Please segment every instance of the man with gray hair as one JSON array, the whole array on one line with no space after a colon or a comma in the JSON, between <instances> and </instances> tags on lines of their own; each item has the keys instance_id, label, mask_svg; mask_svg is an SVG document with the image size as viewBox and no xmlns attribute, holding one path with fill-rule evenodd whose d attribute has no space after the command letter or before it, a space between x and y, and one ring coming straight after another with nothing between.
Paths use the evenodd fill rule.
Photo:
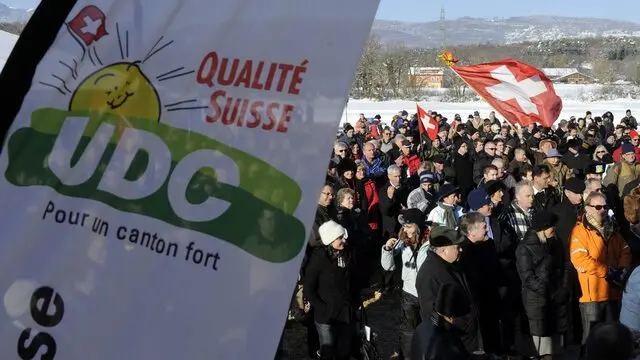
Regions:
<instances>
[{"instance_id":1,"label":"man with gray hair","mask_svg":"<svg viewBox=\"0 0 640 360\"><path fill-rule=\"evenodd\" d=\"M523 239L525 234L531 225L534 195L533 184L528 181L522 181L516 185L515 192L515 200L505 210L499 219L511 228L514 232L519 243Z\"/></svg>"},{"instance_id":2,"label":"man with gray hair","mask_svg":"<svg viewBox=\"0 0 640 360\"><path fill-rule=\"evenodd\" d=\"M406 138L403 134L397 134L394 138L394 144L397 149L401 149L402 147L402 142L407 139Z\"/></svg>"},{"instance_id":3,"label":"man with gray hair","mask_svg":"<svg viewBox=\"0 0 640 360\"><path fill-rule=\"evenodd\" d=\"M338 164L348 155L348 147L347 143L344 142L339 140L334 141L333 156L331 160Z\"/></svg>"},{"instance_id":4,"label":"man with gray hair","mask_svg":"<svg viewBox=\"0 0 640 360\"><path fill-rule=\"evenodd\" d=\"M409 191L401 182L402 175L401 168L396 165L390 165L387 170L388 181L379 191L380 212L382 216L383 232L383 241L391 237L397 237L398 223L398 216L401 210L406 208Z\"/></svg>"},{"instance_id":5,"label":"man with gray hair","mask_svg":"<svg viewBox=\"0 0 640 360\"><path fill-rule=\"evenodd\" d=\"M517 183L514 177L509 173L505 167L505 162L503 158L496 158L492 160L491 165L494 165L498 170L497 180L501 181L509 190L515 188Z\"/></svg>"},{"instance_id":6,"label":"man with gray hair","mask_svg":"<svg viewBox=\"0 0 640 360\"><path fill-rule=\"evenodd\" d=\"M601 180L592 178L593 179L589 179L585 180L585 189L583 195L583 199L586 199L588 195L592 193L592 192L596 192L600 193L602 190L602 182Z\"/></svg>"}]
</instances>

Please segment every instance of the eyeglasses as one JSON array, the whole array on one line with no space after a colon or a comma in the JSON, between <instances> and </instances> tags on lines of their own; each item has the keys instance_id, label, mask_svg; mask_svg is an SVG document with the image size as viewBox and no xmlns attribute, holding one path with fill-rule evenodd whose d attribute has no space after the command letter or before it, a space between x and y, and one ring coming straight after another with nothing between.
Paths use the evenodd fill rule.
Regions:
<instances>
[{"instance_id":1,"label":"eyeglasses","mask_svg":"<svg viewBox=\"0 0 640 360\"><path fill-rule=\"evenodd\" d=\"M342 150L336 150L336 153L344 153L345 151L345 149L340 149Z\"/></svg>"},{"instance_id":2,"label":"eyeglasses","mask_svg":"<svg viewBox=\"0 0 640 360\"><path fill-rule=\"evenodd\" d=\"M495 151L497 149L495 148L487 148L487 150L491 151Z\"/></svg>"},{"instance_id":3,"label":"eyeglasses","mask_svg":"<svg viewBox=\"0 0 640 360\"><path fill-rule=\"evenodd\" d=\"M607 210L609 209L608 205L587 205L587 206L595 208L597 211L604 210L602 209Z\"/></svg>"},{"instance_id":4,"label":"eyeglasses","mask_svg":"<svg viewBox=\"0 0 640 360\"><path fill-rule=\"evenodd\" d=\"M330 192L321 192L321 194L329 197L332 197L334 194Z\"/></svg>"}]
</instances>

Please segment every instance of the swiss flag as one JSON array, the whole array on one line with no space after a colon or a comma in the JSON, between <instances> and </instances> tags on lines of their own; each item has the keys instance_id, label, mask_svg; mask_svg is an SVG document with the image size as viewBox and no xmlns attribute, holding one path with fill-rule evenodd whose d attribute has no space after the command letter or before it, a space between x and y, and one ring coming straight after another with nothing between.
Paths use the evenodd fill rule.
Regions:
<instances>
[{"instance_id":1,"label":"swiss flag","mask_svg":"<svg viewBox=\"0 0 640 360\"><path fill-rule=\"evenodd\" d=\"M550 127L557 120L563 107L561 98L556 94L552 83L544 73L538 69L514 59L504 59L496 62L466 66L455 66L450 68L459 76L497 111L513 124L519 124L523 126L536 122L546 127Z\"/></svg>"},{"instance_id":2,"label":"swiss flag","mask_svg":"<svg viewBox=\"0 0 640 360\"><path fill-rule=\"evenodd\" d=\"M419 120L418 122L419 126L419 130L420 134L426 133L431 140L433 140L436 138L438 131L438 125L437 121L430 116L424 109L419 106L421 105L416 104L417 108L417 113Z\"/></svg>"},{"instance_id":3,"label":"swiss flag","mask_svg":"<svg viewBox=\"0 0 640 360\"><path fill-rule=\"evenodd\" d=\"M106 16L101 9L93 5L89 5L80 10L76 16L68 22L68 29L72 32L84 42L86 46L88 46L107 34L105 22L106 22Z\"/></svg>"}]
</instances>

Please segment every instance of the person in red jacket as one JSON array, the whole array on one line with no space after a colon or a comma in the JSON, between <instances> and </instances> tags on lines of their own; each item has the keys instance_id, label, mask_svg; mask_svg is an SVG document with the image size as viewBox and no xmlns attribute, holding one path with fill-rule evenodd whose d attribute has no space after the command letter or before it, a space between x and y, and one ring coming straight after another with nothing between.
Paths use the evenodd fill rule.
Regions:
<instances>
[{"instance_id":1,"label":"person in red jacket","mask_svg":"<svg viewBox=\"0 0 640 360\"><path fill-rule=\"evenodd\" d=\"M412 143L405 139L402 143L403 162L409 171L408 177L412 176L417 174L419 166L420 166L421 162L420 158L417 154L412 152L411 149Z\"/></svg>"},{"instance_id":2,"label":"person in red jacket","mask_svg":"<svg viewBox=\"0 0 640 360\"><path fill-rule=\"evenodd\" d=\"M362 209L367 211L367 222L369 227L373 233L374 233L380 230L379 198L375 183L374 181L366 177L365 168L362 162L357 161L356 181L363 185L366 199L367 209Z\"/></svg>"},{"instance_id":3,"label":"person in red jacket","mask_svg":"<svg viewBox=\"0 0 640 360\"><path fill-rule=\"evenodd\" d=\"M636 159L640 159L640 136L636 130L631 130L629 134L631 144L634 146L636 155ZM613 159L616 163L620 162L621 156L621 146L614 151L612 155Z\"/></svg>"},{"instance_id":4,"label":"person in red jacket","mask_svg":"<svg viewBox=\"0 0 640 360\"><path fill-rule=\"evenodd\" d=\"M373 287L378 288L384 285L384 274L380 265L380 260L382 245L384 242L382 238L381 215L379 205L379 197L375 182L371 179L366 177L365 166L361 161L357 161L356 177L357 187L362 186L364 189L365 199L363 199L366 204L366 209L362 209L367 211L367 223L371 231L369 243L366 250L370 252L368 267L370 271L370 283Z\"/></svg>"}]
</instances>

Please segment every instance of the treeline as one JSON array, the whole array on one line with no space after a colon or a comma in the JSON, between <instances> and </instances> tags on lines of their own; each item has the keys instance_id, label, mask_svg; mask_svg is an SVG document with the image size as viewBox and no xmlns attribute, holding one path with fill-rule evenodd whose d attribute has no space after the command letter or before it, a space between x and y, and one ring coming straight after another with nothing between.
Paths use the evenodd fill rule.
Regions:
<instances>
[{"instance_id":1,"label":"treeline","mask_svg":"<svg viewBox=\"0 0 640 360\"><path fill-rule=\"evenodd\" d=\"M26 24L27 23L19 22L0 22L0 30L13 34L18 35L20 35Z\"/></svg>"},{"instance_id":2,"label":"treeline","mask_svg":"<svg viewBox=\"0 0 640 360\"><path fill-rule=\"evenodd\" d=\"M456 46L446 49L452 51L455 57L460 59L460 65L488 62L506 58L516 58L539 68L565 67L578 68L597 79L602 83L611 83L621 80L628 81L636 85L640 84L640 38L626 37L609 37L603 38L546 40L533 43L525 43L505 45L487 44L468 46ZM375 99L402 98L411 99L423 96L422 85L411 81L408 75L410 66L419 67L444 66L437 57L444 49L409 49L400 44L385 45L376 37L372 35L366 43L351 91L351 96L358 98L371 98ZM450 89L443 95L451 100L463 101L475 95L447 68L445 74L445 87Z\"/></svg>"}]
</instances>

